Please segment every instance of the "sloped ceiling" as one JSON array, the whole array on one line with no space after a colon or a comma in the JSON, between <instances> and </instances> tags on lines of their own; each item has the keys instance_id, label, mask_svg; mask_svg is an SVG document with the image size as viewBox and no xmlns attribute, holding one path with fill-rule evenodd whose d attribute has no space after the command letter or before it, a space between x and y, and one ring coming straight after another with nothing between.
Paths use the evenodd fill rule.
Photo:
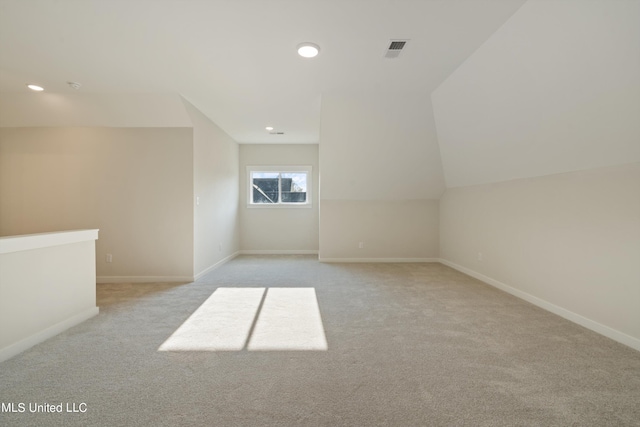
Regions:
<instances>
[{"instance_id":1,"label":"sloped ceiling","mask_svg":"<svg viewBox=\"0 0 640 427\"><path fill-rule=\"evenodd\" d=\"M324 90L389 90L430 92L521 6L524 0L426 0L127 0L0 0L0 92L25 92L25 82L37 83L54 93L71 93L66 81L82 82L82 93L169 93L183 96L240 143L317 143L319 139L321 97ZM391 38L411 38L401 57L391 60L382 57ZM321 46L320 56L312 60L297 57L296 46L307 40ZM268 124L285 135L270 135L264 130Z\"/></svg>"},{"instance_id":2,"label":"sloped ceiling","mask_svg":"<svg viewBox=\"0 0 640 427\"><path fill-rule=\"evenodd\" d=\"M396 200L439 199L445 188L429 93L412 92L398 93L333 93L325 92L323 96L320 154L321 174L321 199L346 200Z\"/></svg>"},{"instance_id":3,"label":"sloped ceiling","mask_svg":"<svg viewBox=\"0 0 640 427\"><path fill-rule=\"evenodd\" d=\"M609 166L640 161L640 1L598 1L565 0L561 1L529 1L520 9L442 84L431 94L446 184L450 187L487 183Z\"/></svg>"}]
</instances>

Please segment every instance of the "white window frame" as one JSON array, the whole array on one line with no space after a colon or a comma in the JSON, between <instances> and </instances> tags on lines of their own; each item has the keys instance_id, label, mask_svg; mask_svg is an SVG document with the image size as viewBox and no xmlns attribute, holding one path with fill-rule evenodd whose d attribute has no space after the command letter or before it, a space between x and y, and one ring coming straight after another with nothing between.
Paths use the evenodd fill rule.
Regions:
<instances>
[{"instance_id":1,"label":"white window frame","mask_svg":"<svg viewBox=\"0 0 640 427\"><path fill-rule=\"evenodd\" d=\"M283 166L263 165L251 165L246 167L246 177L247 181L246 186L247 201L246 204L247 208L267 209L310 208L313 206L312 198L313 194L313 183L312 166L308 165ZM285 203L281 202L275 203L252 203L252 196L253 190L252 183L253 183L251 175L256 172L266 172L293 173L306 172L307 176L307 180L306 203Z\"/></svg>"}]
</instances>

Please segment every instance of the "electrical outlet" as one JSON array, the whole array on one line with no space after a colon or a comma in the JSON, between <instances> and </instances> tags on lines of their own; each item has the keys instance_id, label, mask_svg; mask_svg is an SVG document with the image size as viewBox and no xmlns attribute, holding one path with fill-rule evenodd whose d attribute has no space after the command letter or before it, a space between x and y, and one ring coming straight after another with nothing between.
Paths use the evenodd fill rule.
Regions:
<instances>
[{"instance_id":1,"label":"electrical outlet","mask_svg":"<svg viewBox=\"0 0 640 427\"><path fill-rule=\"evenodd\" d=\"M477 259L478 261L482 262L483 260L483 256L482 252L478 252Z\"/></svg>"},{"instance_id":2,"label":"electrical outlet","mask_svg":"<svg viewBox=\"0 0 640 427\"><path fill-rule=\"evenodd\" d=\"M112 254L106 254L106 262L108 263L112 263L112 258L113 260Z\"/></svg>"},{"instance_id":3,"label":"electrical outlet","mask_svg":"<svg viewBox=\"0 0 640 427\"><path fill-rule=\"evenodd\" d=\"M364 248L364 244L363 242L359 242L358 247L360 249Z\"/></svg>"},{"instance_id":4,"label":"electrical outlet","mask_svg":"<svg viewBox=\"0 0 640 427\"><path fill-rule=\"evenodd\" d=\"M219 244L219 248L218 246L219 251L222 251L222 244Z\"/></svg>"}]
</instances>

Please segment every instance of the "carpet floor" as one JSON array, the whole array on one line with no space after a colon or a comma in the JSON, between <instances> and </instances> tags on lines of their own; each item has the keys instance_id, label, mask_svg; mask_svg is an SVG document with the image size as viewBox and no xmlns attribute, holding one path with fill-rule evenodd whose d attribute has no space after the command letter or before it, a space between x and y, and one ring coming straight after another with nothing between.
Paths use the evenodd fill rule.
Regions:
<instances>
[{"instance_id":1,"label":"carpet floor","mask_svg":"<svg viewBox=\"0 0 640 427\"><path fill-rule=\"evenodd\" d=\"M106 284L97 286L99 315L0 364L0 426L484 426L640 426L640 353L440 264L322 264L313 256L240 256L190 284ZM234 350L158 350L215 291L222 288L265 288L260 304L271 324L249 319L243 323L262 339L272 324L297 326L291 295L311 295L306 291L268 291L272 288L314 288L325 341L315 349L253 349L242 341ZM221 290L216 301L243 293ZM185 329L197 329L196 315ZM283 321L283 313L292 319Z\"/></svg>"}]
</instances>

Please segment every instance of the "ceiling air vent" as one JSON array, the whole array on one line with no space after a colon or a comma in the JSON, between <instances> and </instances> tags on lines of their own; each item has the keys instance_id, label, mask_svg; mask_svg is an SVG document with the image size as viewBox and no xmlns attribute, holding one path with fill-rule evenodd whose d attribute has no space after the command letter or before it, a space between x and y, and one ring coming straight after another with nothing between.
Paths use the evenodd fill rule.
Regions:
<instances>
[{"instance_id":1,"label":"ceiling air vent","mask_svg":"<svg viewBox=\"0 0 640 427\"><path fill-rule=\"evenodd\" d=\"M270 132L269 133L269 134L274 135L284 135L284 132L280 132L272 131Z\"/></svg>"},{"instance_id":2,"label":"ceiling air vent","mask_svg":"<svg viewBox=\"0 0 640 427\"><path fill-rule=\"evenodd\" d=\"M384 58L397 58L409 40L390 40L390 42L385 53Z\"/></svg>"}]
</instances>

